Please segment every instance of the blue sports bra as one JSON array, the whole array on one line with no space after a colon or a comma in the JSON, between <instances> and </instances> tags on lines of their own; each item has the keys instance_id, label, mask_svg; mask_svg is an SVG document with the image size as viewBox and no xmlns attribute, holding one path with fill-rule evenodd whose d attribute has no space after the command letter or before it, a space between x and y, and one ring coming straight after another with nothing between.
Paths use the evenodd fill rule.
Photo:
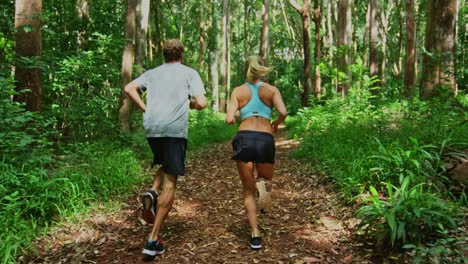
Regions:
<instances>
[{"instance_id":1,"label":"blue sports bra","mask_svg":"<svg viewBox=\"0 0 468 264\"><path fill-rule=\"evenodd\" d=\"M272 109L268 106L260 99L259 94L259 87L264 83L262 82L258 82L257 84L253 84L246 82L247 86L251 89L252 96L248 103L239 110L240 112L241 120L243 120L249 117L254 116L260 116L265 118L269 120L271 120Z\"/></svg>"}]
</instances>

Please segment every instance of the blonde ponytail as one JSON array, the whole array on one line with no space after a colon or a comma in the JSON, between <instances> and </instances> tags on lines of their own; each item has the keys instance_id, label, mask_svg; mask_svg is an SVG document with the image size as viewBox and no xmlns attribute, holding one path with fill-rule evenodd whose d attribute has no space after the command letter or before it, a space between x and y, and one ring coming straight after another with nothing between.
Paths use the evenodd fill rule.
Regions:
<instances>
[{"instance_id":1,"label":"blonde ponytail","mask_svg":"<svg viewBox=\"0 0 468 264\"><path fill-rule=\"evenodd\" d=\"M249 56L247 58L245 66L246 66L247 80L247 82L253 83L258 80L267 77L269 73L273 70L273 67L269 67L263 66L263 64L262 59L258 56Z\"/></svg>"}]
</instances>

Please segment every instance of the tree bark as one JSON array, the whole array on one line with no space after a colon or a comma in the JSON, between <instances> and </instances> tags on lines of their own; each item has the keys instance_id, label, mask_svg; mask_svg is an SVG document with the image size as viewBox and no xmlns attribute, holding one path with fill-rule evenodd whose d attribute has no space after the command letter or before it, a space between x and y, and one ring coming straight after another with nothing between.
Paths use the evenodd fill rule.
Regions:
<instances>
[{"instance_id":1,"label":"tree bark","mask_svg":"<svg viewBox=\"0 0 468 264\"><path fill-rule=\"evenodd\" d=\"M310 35L310 22L311 4L311 0L304 0L303 6L301 6L294 0L289 0L290 4L295 8L297 12L301 15L303 27L303 39L304 61L304 75L305 79L304 90L302 96L302 106L309 106L309 97L311 90L312 85L311 72L311 66Z\"/></svg>"},{"instance_id":2,"label":"tree bark","mask_svg":"<svg viewBox=\"0 0 468 264\"><path fill-rule=\"evenodd\" d=\"M88 37L87 36L87 30L89 22L89 1L87 0L77 0L77 7L76 5L78 15L80 22L80 30L77 35L77 50L80 51L85 49Z\"/></svg>"},{"instance_id":3,"label":"tree bark","mask_svg":"<svg viewBox=\"0 0 468 264\"><path fill-rule=\"evenodd\" d=\"M218 0L212 0L212 19L211 50L211 73L212 89L212 93L213 109L216 113L220 111L220 105L219 88L218 84L219 80L218 73L218 56L219 58L218 49L218 23L217 19L218 19L216 11L217 10Z\"/></svg>"},{"instance_id":4,"label":"tree bark","mask_svg":"<svg viewBox=\"0 0 468 264\"><path fill-rule=\"evenodd\" d=\"M332 0L328 0L327 5L327 22L329 46L328 49L329 53L330 61L333 61L333 51L334 43L333 32L332 9L332 4L333 6Z\"/></svg>"},{"instance_id":5,"label":"tree bark","mask_svg":"<svg viewBox=\"0 0 468 264\"><path fill-rule=\"evenodd\" d=\"M455 43L456 41L455 26L457 14L457 0L440 0L438 1L428 1L425 43L425 48L427 52L423 56L423 66L421 82L421 98L428 98L438 94L437 88L443 86L447 86L452 93L456 93L455 66Z\"/></svg>"},{"instance_id":6,"label":"tree bark","mask_svg":"<svg viewBox=\"0 0 468 264\"><path fill-rule=\"evenodd\" d=\"M406 53L405 62L405 66L404 83L405 87L403 95L407 97L413 97L413 88L415 84L415 77L416 79L415 70L416 54L415 50L416 36L416 29L414 9L414 0L407 0L406 3L406 45L405 49Z\"/></svg>"},{"instance_id":7,"label":"tree bark","mask_svg":"<svg viewBox=\"0 0 468 264\"><path fill-rule=\"evenodd\" d=\"M137 0L127 0L127 9L125 25L125 46L123 52L122 62L121 77L121 85L122 89L120 99L121 106L119 110L119 121L122 132L128 133L130 130L130 124L131 102L125 94L124 89L127 84L132 80L132 68L134 57L134 42L136 25L135 24L136 12L136 8Z\"/></svg>"},{"instance_id":8,"label":"tree bark","mask_svg":"<svg viewBox=\"0 0 468 264\"><path fill-rule=\"evenodd\" d=\"M382 55L380 72L381 74L381 86L384 87L386 82L386 73L387 51L387 39L389 27L389 23L390 15L391 14L394 7L393 1L389 1L386 8L381 10L380 16L381 20L381 32L382 46Z\"/></svg>"},{"instance_id":9,"label":"tree bark","mask_svg":"<svg viewBox=\"0 0 468 264\"><path fill-rule=\"evenodd\" d=\"M135 39L136 41L136 52L135 57L136 71L137 75L141 75L144 71L144 61L146 56L147 46L147 34L149 23L149 0L138 0L137 9L136 7L137 13L137 27Z\"/></svg>"},{"instance_id":10,"label":"tree bark","mask_svg":"<svg viewBox=\"0 0 468 264\"><path fill-rule=\"evenodd\" d=\"M228 62L228 57L227 53L228 53L227 47L228 37L228 26L229 20L228 16L229 10L229 0L223 0L222 30L221 49L221 83L220 106L220 111L224 113L226 112L227 101L228 95L227 81L228 67L227 68Z\"/></svg>"},{"instance_id":11,"label":"tree bark","mask_svg":"<svg viewBox=\"0 0 468 264\"><path fill-rule=\"evenodd\" d=\"M156 64L160 65L163 61L162 52L162 41L163 41L161 29L160 10L159 12L160 8L161 0L155 0L153 1L154 9L153 7L154 13L155 33L155 48Z\"/></svg>"},{"instance_id":12,"label":"tree bark","mask_svg":"<svg viewBox=\"0 0 468 264\"><path fill-rule=\"evenodd\" d=\"M320 34L321 18L321 1L317 0L314 0L314 13L315 35L315 39L314 60L315 64L314 85L314 91L315 95L319 100L321 96L321 78L320 71L319 62L321 58L321 38Z\"/></svg>"},{"instance_id":13,"label":"tree bark","mask_svg":"<svg viewBox=\"0 0 468 264\"><path fill-rule=\"evenodd\" d=\"M260 43L260 48L259 55L263 60L266 66L267 64L268 66L269 54L269 0L263 0L262 25Z\"/></svg>"},{"instance_id":14,"label":"tree bark","mask_svg":"<svg viewBox=\"0 0 468 264\"><path fill-rule=\"evenodd\" d=\"M370 75L371 77L378 76L379 72L378 55L377 45L378 47L378 11L377 0L370 0L370 19L369 24L370 30L369 53Z\"/></svg>"},{"instance_id":15,"label":"tree bark","mask_svg":"<svg viewBox=\"0 0 468 264\"><path fill-rule=\"evenodd\" d=\"M199 47L199 70L200 72L204 72L204 63L205 43L205 23L204 12L205 8L204 3L202 0L199 4Z\"/></svg>"},{"instance_id":16,"label":"tree bark","mask_svg":"<svg viewBox=\"0 0 468 264\"><path fill-rule=\"evenodd\" d=\"M367 67L368 62L368 58L367 53L369 46L368 46L370 26L370 4L369 2L367 6L366 17L366 22L364 35L363 40L362 62L363 67Z\"/></svg>"},{"instance_id":17,"label":"tree bark","mask_svg":"<svg viewBox=\"0 0 468 264\"><path fill-rule=\"evenodd\" d=\"M338 58L338 67L339 71L346 73L347 79L343 80L339 80L338 88L338 92L342 94L344 98L348 91L351 78L351 73L348 67L350 63L349 58L352 30L351 12L352 0L340 0L338 3L338 24L337 28L338 34L338 39L337 44L340 56Z\"/></svg>"},{"instance_id":18,"label":"tree bark","mask_svg":"<svg viewBox=\"0 0 468 264\"><path fill-rule=\"evenodd\" d=\"M32 65L30 64L26 65L18 60L16 62L15 73L16 91L21 93L13 97L15 101L25 103L26 110L33 111L42 111L42 80L40 64L40 58L42 54L42 33L40 28L41 24L42 0L16 0L15 9L15 27L16 33L15 52L17 56L27 58L33 61ZM25 92L26 89L31 91Z\"/></svg>"}]
</instances>

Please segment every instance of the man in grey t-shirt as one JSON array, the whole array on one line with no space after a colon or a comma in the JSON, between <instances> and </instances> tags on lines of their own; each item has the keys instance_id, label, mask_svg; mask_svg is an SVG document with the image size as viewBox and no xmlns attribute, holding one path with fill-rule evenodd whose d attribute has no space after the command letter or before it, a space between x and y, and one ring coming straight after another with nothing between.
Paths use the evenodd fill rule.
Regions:
<instances>
[{"instance_id":1,"label":"man in grey t-shirt","mask_svg":"<svg viewBox=\"0 0 468 264\"><path fill-rule=\"evenodd\" d=\"M205 92L202 81L197 71L182 64L182 57L184 49L182 43L176 39L165 41L163 49L165 64L147 71L125 87L125 91L128 96L144 113L144 128L148 142L154 154L153 163L162 165L154 176L152 189L142 195L143 211L143 218L149 223L155 223L143 250L144 260L152 260L158 255L163 253L165 249L159 236L160 229L172 207L176 187L177 177L185 174L185 155L187 143L188 119L189 107L194 109L201 110L206 106ZM147 91L147 103L145 104L138 93ZM162 185L161 195L157 194Z\"/></svg>"}]
</instances>

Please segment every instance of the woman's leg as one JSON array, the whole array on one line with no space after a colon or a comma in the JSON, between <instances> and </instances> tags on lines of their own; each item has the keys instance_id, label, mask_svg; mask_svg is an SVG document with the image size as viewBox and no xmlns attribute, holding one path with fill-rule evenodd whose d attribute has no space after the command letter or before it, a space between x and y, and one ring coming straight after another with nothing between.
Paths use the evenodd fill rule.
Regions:
<instances>
[{"instance_id":1,"label":"woman's leg","mask_svg":"<svg viewBox=\"0 0 468 264\"><path fill-rule=\"evenodd\" d=\"M237 166L240 176L243 187L244 204L247 215L248 221L250 225L251 229L251 237L260 237L260 232L258 227L257 212L257 207L255 198L256 186L254 175L254 170L253 163L251 162L236 161Z\"/></svg>"},{"instance_id":2,"label":"woman's leg","mask_svg":"<svg viewBox=\"0 0 468 264\"><path fill-rule=\"evenodd\" d=\"M272 180L274 170L273 168L273 164L269 163L256 163L257 177L257 181L256 186L259 193L259 197L257 205L261 212L268 212L271 207L272 201L271 202Z\"/></svg>"}]
</instances>

